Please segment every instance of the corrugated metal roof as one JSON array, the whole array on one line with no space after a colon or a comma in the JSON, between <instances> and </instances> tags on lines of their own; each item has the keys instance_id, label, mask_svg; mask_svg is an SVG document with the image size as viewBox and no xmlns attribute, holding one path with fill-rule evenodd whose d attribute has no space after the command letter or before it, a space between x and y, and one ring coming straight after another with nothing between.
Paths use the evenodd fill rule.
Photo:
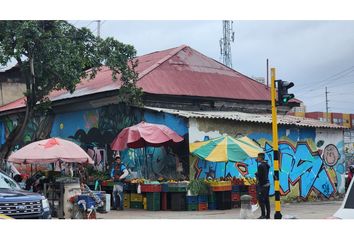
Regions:
<instances>
[{"instance_id":1,"label":"corrugated metal roof","mask_svg":"<svg viewBox=\"0 0 354 240\"><path fill-rule=\"evenodd\" d=\"M149 109L155 111L168 113L180 116L187 118L197 118L220 119L226 119L245 122L264 123L272 124L272 114L256 114L240 112L231 111L225 112L227 111L187 111L171 109L150 107L144 107L145 109ZM303 127L326 128L344 129L345 127L334 124L326 123L314 119L298 117L286 115L277 115L278 124L287 125L294 125Z\"/></svg>"},{"instance_id":2,"label":"corrugated metal roof","mask_svg":"<svg viewBox=\"0 0 354 240\"><path fill-rule=\"evenodd\" d=\"M183 45L179 47L156 52L138 57L138 66L136 70L139 74L139 80L137 85L142 88L145 93L168 95L209 97L240 100L270 101L270 91L268 87L210 58L187 46ZM107 67L103 67L97 74L95 78L90 80L84 78L76 87L76 91L72 94L64 90L52 92L49 96L50 100L55 101L120 89L121 81L112 82L112 73ZM23 102L16 102L0 107L0 112L25 106Z\"/></svg>"}]
</instances>

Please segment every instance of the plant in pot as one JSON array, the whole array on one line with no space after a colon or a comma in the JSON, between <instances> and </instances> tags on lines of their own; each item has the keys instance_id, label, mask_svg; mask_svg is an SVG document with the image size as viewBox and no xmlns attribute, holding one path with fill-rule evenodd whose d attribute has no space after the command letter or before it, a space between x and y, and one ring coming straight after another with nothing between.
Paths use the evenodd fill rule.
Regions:
<instances>
[{"instance_id":1,"label":"plant in pot","mask_svg":"<svg viewBox=\"0 0 354 240\"><path fill-rule=\"evenodd\" d=\"M192 196L203 195L208 195L209 193L209 186L204 180L194 179L196 180L191 180L188 185L187 190L188 188L188 195Z\"/></svg>"}]
</instances>

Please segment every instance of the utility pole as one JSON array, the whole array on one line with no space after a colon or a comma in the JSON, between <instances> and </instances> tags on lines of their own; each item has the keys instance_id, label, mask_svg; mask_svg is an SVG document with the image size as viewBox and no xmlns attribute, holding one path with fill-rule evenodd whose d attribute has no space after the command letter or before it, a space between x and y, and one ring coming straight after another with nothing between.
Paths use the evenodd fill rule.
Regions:
<instances>
[{"instance_id":1,"label":"utility pole","mask_svg":"<svg viewBox=\"0 0 354 240\"><path fill-rule=\"evenodd\" d=\"M326 123L329 123L329 117L328 119L329 112L328 101L329 103L328 96L329 91L328 93L327 88L327 87L325 87L325 92L326 106Z\"/></svg>"},{"instance_id":2,"label":"utility pole","mask_svg":"<svg viewBox=\"0 0 354 240\"><path fill-rule=\"evenodd\" d=\"M269 86L269 60L267 57L266 62L266 67L267 71L265 72L267 72L266 76L267 82L266 80L267 86L268 88Z\"/></svg>"},{"instance_id":3,"label":"utility pole","mask_svg":"<svg viewBox=\"0 0 354 240\"><path fill-rule=\"evenodd\" d=\"M271 93L272 115L272 126L273 142L274 164L274 178L275 200L275 210L274 219L281 219L282 217L281 211L280 194L279 172L279 161L278 140L277 115L276 98L275 76L275 68L271 68ZM282 101L279 98L278 101ZM280 91L280 89L277 90Z\"/></svg>"}]
</instances>

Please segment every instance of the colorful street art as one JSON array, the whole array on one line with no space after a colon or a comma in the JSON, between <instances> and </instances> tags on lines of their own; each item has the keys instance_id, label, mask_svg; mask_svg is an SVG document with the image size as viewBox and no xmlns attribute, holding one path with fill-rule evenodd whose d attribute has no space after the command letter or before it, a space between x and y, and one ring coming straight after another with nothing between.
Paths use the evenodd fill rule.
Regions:
<instances>
[{"instance_id":1,"label":"colorful street art","mask_svg":"<svg viewBox=\"0 0 354 240\"><path fill-rule=\"evenodd\" d=\"M289 129L284 127L279 127L279 134L280 172L280 189L282 196L294 197L306 200L312 197L323 198L329 198L344 193L344 184L345 160L343 156L343 136L340 130L336 131L331 129L299 128L293 127ZM189 122L194 136L190 136L190 142L200 141L211 136L214 138L223 134L228 134L232 133L232 136L247 136L255 141L265 150L266 156L266 160L270 166L269 178L271 183L270 194L274 195L273 160L272 137L270 129L265 126L252 124L247 125L243 123L237 128L229 122L221 125L221 121L217 122L212 120L208 123L204 120L194 120ZM228 177L254 177L257 170L257 162L250 158L243 161L237 162L218 163L210 162L191 156L191 169L192 177L196 179ZM239 133L236 129L242 129ZM219 133L218 129L223 129Z\"/></svg>"},{"instance_id":2,"label":"colorful street art","mask_svg":"<svg viewBox=\"0 0 354 240\"><path fill-rule=\"evenodd\" d=\"M327 160L323 160L328 156L326 155L320 156L319 152L313 152L306 142L298 142L296 146L294 146L290 143L286 142L279 142L280 160L280 188L282 195L290 194L291 186L298 184L299 190L299 196L305 199L309 197L311 191L316 191L327 198L331 197L336 191L336 178L331 178L330 172L333 172L333 168L326 167ZM198 158L194 166L196 170L195 178L209 178L207 177L217 178L226 176L245 177L254 177L257 170L257 162L253 159L248 159L242 162L216 163L206 161ZM271 185L270 194L274 195L273 162L273 151L272 146L267 142L264 147L266 155L266 160L271 167L269 177ZM338 150L331 145L328 147L333 151L330 159L332 164L333 156L335 156L336 161L338 161Z\"/></svg>"},{"instance_id":3,"label":"colorful street art","mask_svg":"<svg viewBox=\"0 0 354 240\"><path fill-rule=\"evenodd\" d=\"M187 123L180 118L170 115L146 111L139 109L125 107L124 105L110 105L103 107L89 110L63 113L56 116L50 136L58 136L76 142L92 157L95 162L95 168L99 170L106 170L110 168L115 153L110 149L110 145L113 140L120 131L125 128L136 124L143 120L147 122L154 123L165 124L182 136L188 136ZM183 143L175 146L157 148L149 147L145 149L131 149L121 152L122 160L136 177L143 177L152 179L156 179L160 177L169 178L173 178L178 176L188 176L189 169L188 164L189 159L188 144ZM176 171L176 169L182 169L182 171Z\"/></svg>"}]
</instances>

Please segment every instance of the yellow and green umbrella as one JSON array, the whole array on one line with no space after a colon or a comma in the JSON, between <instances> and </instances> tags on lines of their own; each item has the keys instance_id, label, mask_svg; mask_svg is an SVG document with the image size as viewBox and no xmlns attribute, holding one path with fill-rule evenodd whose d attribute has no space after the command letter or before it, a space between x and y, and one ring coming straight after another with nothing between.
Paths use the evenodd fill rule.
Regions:
<instances>
[{"instance_id":1,"label":"yellow and green umbrella","mask_svg":"<svg viewBox=\"0 0 354 240\"><path fill-rule=\"evenodd\" d=\"M247 137L243 137L238 139L233 138L227 135L206 141L191 143L190 146L190 153L198 157L208 161L215 162L242 161L248 158L253 158L257 157L258 153L263 152L263 149L260 147L252 140Z\"/></svg>"}]
</instances>

